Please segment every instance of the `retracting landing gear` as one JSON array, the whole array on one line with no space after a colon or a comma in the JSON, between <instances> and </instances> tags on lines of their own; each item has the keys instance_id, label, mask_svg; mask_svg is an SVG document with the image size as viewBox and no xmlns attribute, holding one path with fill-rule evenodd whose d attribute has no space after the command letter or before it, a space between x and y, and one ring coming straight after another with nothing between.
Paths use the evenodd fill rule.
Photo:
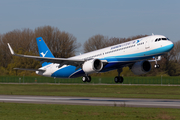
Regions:
<instances>
[{"instance_id":1,"label":"retracting landing gear","mask_svg":"<svg viewBox=\"0 0 180 120\"><path fill-rule=\"evenodd\" d=\"M119 75L114 78L115 83L119 83L117 82L122 83L123 83L124 80L122 76L120 76L120 74L122 71L122 69L117 69L118 74Z\"/></svg>"},{"instance_id":2,"label":"retracting landing gear","mask_svg":"<svg viewBox=\"0 0 180 120\"><path fill-rule=\"evenodd\" d=\"M83 76L82 79L83 82L91 82L91 76Z\"/></svg>"}]
</instances>

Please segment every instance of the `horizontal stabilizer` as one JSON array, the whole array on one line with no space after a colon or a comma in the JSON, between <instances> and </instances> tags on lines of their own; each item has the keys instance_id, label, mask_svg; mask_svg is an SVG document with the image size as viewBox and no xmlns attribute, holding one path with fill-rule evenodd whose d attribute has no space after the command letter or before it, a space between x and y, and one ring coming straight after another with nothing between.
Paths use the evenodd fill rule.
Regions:
<instances>
[{"instance_id":1,"label":"horizontal stabilizer","mask_svg":"<svg viewBox=\"0 0 180 120\"><path fill-rule=\"evenodd\" d=\"M45 70L39 69L32 69L20 68L13 68L16 70L21 70L34 71L40 71L45 72Z\"/></svg>"}]
</instances>

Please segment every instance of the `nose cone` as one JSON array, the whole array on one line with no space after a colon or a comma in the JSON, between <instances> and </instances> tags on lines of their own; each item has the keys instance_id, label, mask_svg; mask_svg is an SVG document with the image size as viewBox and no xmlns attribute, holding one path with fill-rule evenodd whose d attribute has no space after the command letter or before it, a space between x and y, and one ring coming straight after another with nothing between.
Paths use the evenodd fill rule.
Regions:
<instances>
[{"instance_id":1,"label":"nose cone","mask_svg":"<svg viewBox=\"0 0 180 120\"><path fill-rule=\"evenodd\" d=\"M172 50L174 46L173 42L169 41L168 50L169 51L171 51Z\"/></svg>"}]
</instances>

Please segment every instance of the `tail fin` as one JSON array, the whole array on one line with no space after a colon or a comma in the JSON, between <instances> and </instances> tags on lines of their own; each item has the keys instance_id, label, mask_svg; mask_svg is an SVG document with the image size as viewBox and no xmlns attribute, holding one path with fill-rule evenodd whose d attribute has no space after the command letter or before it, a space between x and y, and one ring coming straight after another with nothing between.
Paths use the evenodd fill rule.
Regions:
<instances>
[{"instance_id":1,"label":"tail fin","mask_svg":"<svg viewBox=\"0 0 180 120\"><path fill-rule=\"evenodd\" d=\"M51 52L44 41L42 37L37 37L39 38L36 38L37 43L40 57L45 57L54 58L53 54ZM43 62L45 63L40 63L43 65L41 66L45 66L51 63Z\"/></svg>"}]
</instances>

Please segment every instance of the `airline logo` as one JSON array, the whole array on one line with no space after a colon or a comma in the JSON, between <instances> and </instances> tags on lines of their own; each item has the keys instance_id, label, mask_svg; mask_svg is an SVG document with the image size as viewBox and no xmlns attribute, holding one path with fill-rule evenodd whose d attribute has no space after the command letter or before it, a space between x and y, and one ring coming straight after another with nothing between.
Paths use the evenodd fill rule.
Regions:
<instances>
[{"instance_id":1,"label":"airline logo","mask_svg":"<svg viewBox=\"0 0 180 120\"><path fill-rule=\"evenodd\" d=\"M45 57L48 51L48 49L45 54L43 52L39 53L43 56L41 57Z\"/></svg>"},{"instance_id":2,"label":"airline logo","mask_svg":"<svg viewBox=\"0 0 180 120\"><path fill-rule=\"evenodd\" d=\"M138 40L137 40L136 44L140 42L141 42L142 39Z\"/></svg>"}]
</instances>

